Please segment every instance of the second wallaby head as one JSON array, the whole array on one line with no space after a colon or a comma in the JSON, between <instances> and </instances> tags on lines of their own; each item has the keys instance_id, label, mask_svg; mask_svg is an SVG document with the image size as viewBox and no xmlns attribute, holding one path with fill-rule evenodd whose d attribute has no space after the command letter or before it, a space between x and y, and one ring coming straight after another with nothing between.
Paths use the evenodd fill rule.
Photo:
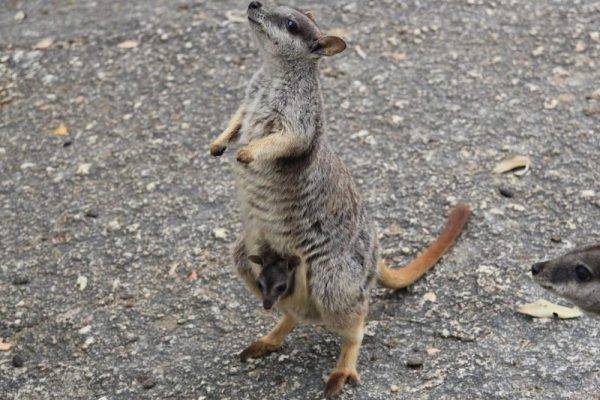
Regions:
<instances>
[{"instance_id":1,"label":"second wallaby head","mask_svg":"<svg viewBox=\"0 0 600 400\"><path fill-rule=\"evenodd\" d=\"M600 244L575 250L555 259L534 264L531 269L534 281L546 289L563 297L573 302L583 310L600 315Z\"/></svg>"},{"instance_id":2,"label":"second wallaby head","mask_svg":"<svg viewBox=\"0 0 600 400\"><path fill-rule=\"evenodd\" d=\"M342 52L346 47L344 40L336 36L329 36L322 34L315 22L314 15L310 12L306 12L287 6L267 6L258 1L252 1L248 7L248 17L252 30L261 49L273 56L286 60L317 59L321 56L330 56Z\"/></svg>"},{"instance_id":3,"label":"second wallaby head","mask_svg":"<svg viewBox=\"0 0 600 400\"><path fill-rule=\"evenodd\" d=\"M249 260L262 266L261 271L256 281L256 284L262 295L263 307L268 310L272 308L280 299L288 295L292 294L294 287L294 281L295 271L301 260L297 256L283 257L273 254L263 254L261 255L253 255L249 256Z\"/></svg>"}]
</instances>

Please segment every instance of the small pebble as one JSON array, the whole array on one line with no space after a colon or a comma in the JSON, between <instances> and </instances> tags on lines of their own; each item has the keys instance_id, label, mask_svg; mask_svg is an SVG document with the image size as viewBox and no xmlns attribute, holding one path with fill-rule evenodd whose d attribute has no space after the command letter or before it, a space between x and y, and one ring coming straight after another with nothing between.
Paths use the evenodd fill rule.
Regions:
<instances>
[{"instance_id":1,"label":"small pebble","mask_svg":"<svg viewBox=\"0 0 600 400\"><path fill-rule=\"evenodd\" d=\"M156 384L156 382L154 378L150 377L150 378L145 379L142 383L143 388L148 390L149 389L153 388Z\"/></svg>"},{"instance_id":2,"label":"small pebble","mask_svg":"<svg viewBox=\"0 0 600 400\"><path fill-rule=\"evenodd\" d=\"M17 21L21 21L25 19L26 17L26 15L24 11L20 10L14 16L14 20Z\"/></svg>"},{"instance_id":3,"label":"small pebble","mask_svg":"<svg viewBox=\"0 0 600 400\"><path fill-rule=\"evenodd\" d=\"M560 236L556 236L556 235L550 238L551 241L555 243L559 243L562 242L562 238Z\"/></svg>"},{"instance_id":4,"label":"small pebble","mask_svg":"<svg viewBox=\"0 0 600 400\"><path fill-rule=\"evenodd\" d=\"M17 354L15 355L14 355L12 359L12 363L13 367L18 368L20 368L24 366L24 358Z\"/></svg>"},{"instance_id":5,"label":"small pebble","mask_svg":"<svg viewBox=\"0 0 600 400\"><path fill-rule=\"evenodd\" d=\"M119 298L123 300L129 300L134 298L135 297L134 294L128 291L121 291L119 294Z\"/></svg>"},{"instance_id":6,"label":"small pebble","mask_svg":"<svg viewBox=\"0 0 600 400\"><path fill-rule=\"evenodd\" d=\"M13 280L13 284L18 285L25 285L29 283L30 281L28 277L24 275L17 275L19 276L15 276Z\"/></svg>"},{"instance_id":7,"label":"small pebble","mask_svg":"<svg viewBox=\"0 0 600 400\"><path fill-rule=\"evenodd\" d=\"M506 187L502 186L504 187L499 187L498 190L501 195L507 198L512 198L514 197L514 193L511 188Z\"/></svg>"},{"instance_id":8,"label":"small pebble","mask_svg":"<svg viewBox=\"0 0 600 400\"><path fill-rule=\"evenodd\" d=\"M406 360L406 365L407 367L415 369L420 368L423 366L423 360L421 357L417 356L409 356Z\"/></svg>"},{"instance_id":9,"label":"small pebble","mask_svg":"<svg viewBox=\"0 0 600 400\"><path fill-rule=\"evenodd\" d=\"M89 210L85 212L85 217L90 218L97 218L99 216L97 212L93 210Z\"/></svg>"}]
</instances>

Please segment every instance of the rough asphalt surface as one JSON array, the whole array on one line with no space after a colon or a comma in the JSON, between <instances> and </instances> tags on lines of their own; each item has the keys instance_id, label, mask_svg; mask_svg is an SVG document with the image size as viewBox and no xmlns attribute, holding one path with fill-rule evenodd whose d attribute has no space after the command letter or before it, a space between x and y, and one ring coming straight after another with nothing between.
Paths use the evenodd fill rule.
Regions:
<instances>
[{"instance_id":1,"label":"rough asphalt surface","mask_svg":"<svg viewBox=\"0 0 600 400\"><path fill-rule=\"evenodd\" d=\"M0 353L0 399L318 399L339 351L339 338L323 329L302 325L291 334L281 351L259 361L241 365L238 352L273 325L277 315L264 312L231 271L228 249L240 229L228 152L223 160L208 157L207 146L236 108L245 84L260 61L244 20L245 1L164 0L2 0L0 10L0 339L14 347ZM533 262L600 239L600 93L600 22L599 1L454 0L450 1L388 0L361 2L337 1L292 3L315 11L322 26L348 38L348 51L321 64L329 137L352 171L379 226L384 257L400 267L438 233L451 204L461 199L473 205L474 216L454 249L423 279L406 291L373 290L367 333L359 362L363 385L346 389L342 399L593 399L600 393L600 323L587 317L571 320L535 320L514 311L517 305L542 298L568 305L534 285L527 270ZM530 155L533 167L525 176L491 174L496 163L515 154ZM138 41L124 50L117 45L127 40Z\"/></svg>"}]
</instances>

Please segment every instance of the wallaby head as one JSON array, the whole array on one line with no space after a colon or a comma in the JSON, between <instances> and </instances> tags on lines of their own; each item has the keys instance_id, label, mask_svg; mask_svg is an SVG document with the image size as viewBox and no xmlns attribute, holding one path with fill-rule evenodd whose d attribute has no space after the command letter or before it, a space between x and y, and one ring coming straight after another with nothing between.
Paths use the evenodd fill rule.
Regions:
<instances>
[{"instance_id":1,"label":"wallaby head","mask_svg":"<svg viewBox=\"0 0 600 400\"><path fill-rule=\"evenodd\" d=\"M330 56L341 52L346 48L346 44L340 37L323 35L315 22L314 15L310 12L304 12L288 6L267 6L258 1L252 1L248 7L248 18L252 29L260 48L267 53L278 58L291 61L302 59L317 59L322 56Z\"/></svg>"},{"instance_id":2,"label":"wallaby head","mask_svg":"<svg viewBox=\"0 0 600 400\"><path fill-rule=\"evenodd\" d=\"M600 314L600 244L576 250L555 259L534 264L531 269L534 280L542 287L571 301L585 311Z\"/></svg>"},{"instance_id":3,"label":"wallaby head","mask_svg":"<svg viewBox=\"0 0 600 400\"><path fill-rule=\"evenodd\" d=\"M295 271L301 260L297 256L293 256L284 258L274 254L267 254L263 253L262 255L252 255L248 257L251 262L261 265L261 271L256 281L256 284L262 295L263 307L268 310L272 308L280 299L288 295L292 294L294 287L294 279Z\"/></svg>"}]
</instances>

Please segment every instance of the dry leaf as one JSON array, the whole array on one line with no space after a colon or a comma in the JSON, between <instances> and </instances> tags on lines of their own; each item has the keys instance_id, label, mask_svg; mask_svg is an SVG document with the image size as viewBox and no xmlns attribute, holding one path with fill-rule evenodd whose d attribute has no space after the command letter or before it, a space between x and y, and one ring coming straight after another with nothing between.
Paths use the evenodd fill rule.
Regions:
<instances>
[{"instance_id":1,"label":"dry leaf","mask_svg":"<svg viewBox=\"0 0 600 400\"><path fill-rule=\"evenodd\" d=\"M243 23L247 21L247 17L243 14L240 13L236 10L230 10L225 13L225 14L228 21L234 23Z\"/></svg>"},{"instance_id":2,"label":"dry leaf","mask_svg":"<svg viewBox=\"0 0 600 400\"><path fill-rule=\"evenodd\" d=\"M81 292L82 291L87 287L88 282L88 278L84 276L79 276L77 279L76 284Z\"/></svg>"},{"instance_id":3,"label":"dry leaf","mask_svg":"<svg viewBox=\"0 0 600 400\"><path fill-rule=\"evenodd\" d=\"M593 92L586 96L586 99L591 100L600 100L600 88L593 91Z\"/></svg>"},{"instance_id":4,"label":"dry leaf","mask_svg":"<svg viewBox=\"0 0 600 400\"><path fill-rule=\"evenodd\" d=\"M363 49L358 45L355 46L355 51L356 51L360 58L365 59L367 58L367 56L365 52L364 53Z\"/></svg>"},{"instance_id":5,"label":"dry leaf","mask_svg":"<svg viewBox=\"0 0 600 400\"><path fill-rule=\"evenodd\" d=\"M208 17L206 13L201 11L199 12L193 16L193 19L196 20L206 20Z\"/></svg>"},{"instance_id":6,"label":"dry leaf","mask_svg":"<svg viewBox=\"0 0 600 400\"><path fill-rule=\"evenodd\" d=\"M434 302L437 300L437 297L435 293L431 292L428 292L423 295L423 299L427 301Z\"/></svg>"},{"instance_id":7,"label":"dry leaf","mask_svg":"<svg viewBox=\"0 0 600 400\"><path fill-rule=\"evenodd\" d=\"M26 17L26 15L24 11L20 10L14 16L14 20L17 21L21 21L25 19Z\"/></svg>"},{"instance_id":8,"label":"dry leaf","mask_svg":"<svg viewBox=\"0 0 600 400\"><path fill-rule=\"evenodd\" d=\"M13 343L6 342L5 343L1 337L0 340L0 351L6 351L10 350L13 345Z\"/></svg>"},{"instance_id":9,"label":"dry leaf","mask_svg":"<svg viewBox=\"0 0 600 400\"><path fill-rule=\"evenodd\" d=\"M440 349L432 347L428 347L427 346L426 351L428 355L432 355L436 354L440 352Z\"/></svg>"},{"instance_id":10,"label":"dry leaf","mask_svg":"<svg viewBox=\"0 0 600 400\"><path fill-rule=\"evenodd\" d=\"M575 307L571 308L557 305L541 299L533 303L523 305L517 308L517 312L539 318L548 318L556 316L562 319L578 318L583 315L582 311Z\"/></svg>"},{"instance_id":11,"label":"dry leaf","mask_svg":"<svg viewBox=\"0 0 600 400\"><path fill-rule=\"evenodd\" d=\"M330 30L329 29L328 34L331 35L340 37L345 40L349 40L351 39L351 35L349 31L343 28L334 28Z\"/></svg>"},{"instance_id":12,"label":"dry leaf","mask_svg":"<svg viewBox=\"0 0 600 400\"><path fill-rule=\"evenodd\" d=\"M215 228L213 231L214 236L219 239L223 239L223 240L227 239L228 233L227 229L221 228Z\"/></svg>"},{"instance_id":13,"label":"dry leaf","mask_svg":"<svg viewBox=\"0 0 600 400\"><path fill-rule=\"evenodd\" d=\"M89 175L92 164L88 163L84 163L86 164L80 164L77 169L76 171L76 175L80 176L84 176ZM117 222L115 227L115 221L111 221L110 226L112 230L118 230L119 227Z\"/></svg>"},{"instance_id":14,"label":"dry leaf","mask_svg":"<svg viewBox=\"0 0 600 400\"><path fill-rule=\"evenodd\" d=\"M493 171L495 174L499 174L511 171L518 168L522 168L524 169L515 172L516 175L523 175L530 169L531 162L530 158L526 156L516 156L510 159L505 160L497 164Z\"/></svg>"},{"instance_id":15,"label":"dry leaf","mask_svg":"<svg viewBox=\"0 0 600 400\"><path fill-rule=\"evenodd\" d=\"M49 47L53 44L54 40L52 37L48 37L41 40L32 48L36 49L40 49L39 50L50 48Z\"/></svg>"},{"instance_id":16,"label":"dry leaf","mask_svg":"<svg viewBox=\"0 0 600 400\"><path fill-rule=\"evenodd\" d=\"M169 269L169 273L167 273L171 276L174 276L179 265L178 262L173 262L170 267Z\"/></svg>"},{"instance_id":17,"label":"dry leaf","mask_svg":"<svg viewBox=\"0 0 600 400\"><path fill-rule=\"evenodd\" d=\"M118 44L117 47L123 49L129 49L137 47L139 44L139 42L135 40L127 40Z\"/></svg>"},{"instance_id":18,"label":"dry leaf","mask_svg":"<svg viewBox=\"0 0 600 400\"><path fill-rule=\"evenodd\" d=\"M403 61L407 59L408 57L406 53L394 53L388 53L388 55L395 61Z\"/></svg>"},{"instance_id":19,"label":"dry leaf","mask_svg":"<svg viewBox=\"0 0 600 400\"><path fill-rule=\"evenodd\" d=\"M198 277L196 270L194 270L190 273L189 273L186 279L189 281L195 281L199 278Z\"/></svg>"},{"instance_id":20,"label":"dry leaf","mask_svg":"<svg viewBox=\"0 0 600 400\"><path fill-rule=\"evenodd\" d=\"M64 136L68 135L68 130L67 126L63 123L60 123L58 127L54 129L52 133L57 136Z\"/></svg>"}]
</instances>

